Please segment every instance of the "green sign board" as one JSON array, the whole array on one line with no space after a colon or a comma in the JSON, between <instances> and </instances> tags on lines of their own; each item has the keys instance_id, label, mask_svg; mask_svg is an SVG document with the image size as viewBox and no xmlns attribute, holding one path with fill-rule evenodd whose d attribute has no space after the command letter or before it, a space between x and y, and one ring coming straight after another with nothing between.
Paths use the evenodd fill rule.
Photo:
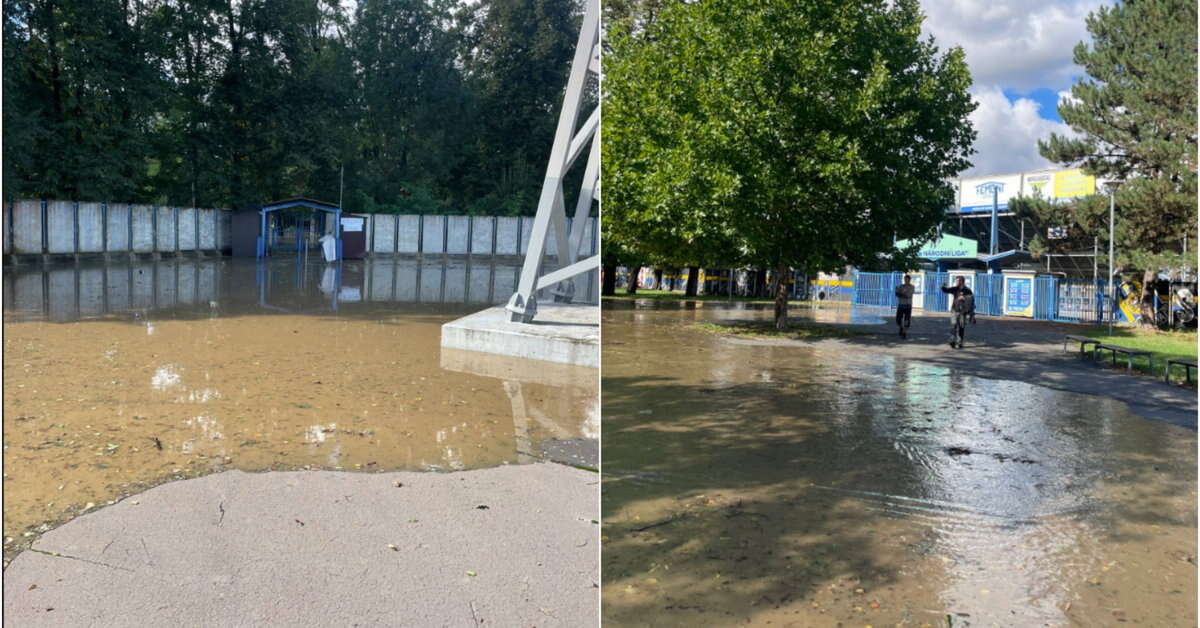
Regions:
<instances>
[{"instance_id":1,"label":"green sign board","mask_svg":"<svg viewBox=\"0 0 1200 628\"><path fill-rule=\"evenodd\" d=\"M918 252L918 257L931 260L944 259L977 259L978 251L978 243L974 240L951 235L945 235L940 238L924 245ZM896 248L903 248L909 244L909 240L900 240L895 243Z\"/></svg>"}]
</instances>

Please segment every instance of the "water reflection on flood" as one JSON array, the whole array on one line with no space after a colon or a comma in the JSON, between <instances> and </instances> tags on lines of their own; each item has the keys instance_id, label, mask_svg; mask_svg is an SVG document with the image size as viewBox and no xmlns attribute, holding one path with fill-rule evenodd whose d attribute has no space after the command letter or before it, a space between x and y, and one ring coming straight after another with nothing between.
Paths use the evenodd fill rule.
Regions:
<instances>
[{"instance_id":1,"label":"water reflection on flood","mask_svg":"<svg viewBox=\"0 0 1200 628\"><path fill-rule=\"evenodd\" d=\"M604 311L604 407L605 625L761 625L945 625L949 614L955 626L1107 625L1123 620L1162 625L1195 625L1196 435L1191 430L1138 418L1117 401L1049 390L1029 383L979 378L847 343L843 350L737 344L685 327L693 318L734 317L737 313L656 308Z\"/></svg>"},{"instance_id":2,"label":"water reflection on flood","mask_svg":"<svg viewBox=\"0 0 1200 628\"><path fill-rule=\"evenodd\" d=\"M5 559L47 527L164 480L232 468L247 470L322 468L369 471L408 470L448 471L556 458L595 467L598 430L597 371L523 361L494 368L468 356L446 362L440 347L440 325L508 298L521 268L511 260L436 261L398 258L327 265L321 262L182 259L114 266L8 269L4 276ZM578 282L576 295L594 295L590 280Z\"/></svg>"},{"instance_id":3,"label":"water reflection on flood","mask_svg":"<svg viewBox=\"0 0 1200 628\"><path fill-rule=\"evenodd\" d=\"M234 314L268 311L291 313L337 312L348 306L354 313L391 303L439 305L459 311L473 311L471 306L504 303L515 290L521 269L519 258L428 258L404 257L351 260L330 264L309 256L283 256L262 260L219 258L177 258L161 260L141 260L118 264L88 263L74 266L5 268L3 278L4 311L9 320L49 320L62 322L116 314L157 315L141 321L149 335L154 334L152 319L159 317ZM592 303L598 301L595 271L577 279L576 302Z\"/></svg>"}]
</instances>

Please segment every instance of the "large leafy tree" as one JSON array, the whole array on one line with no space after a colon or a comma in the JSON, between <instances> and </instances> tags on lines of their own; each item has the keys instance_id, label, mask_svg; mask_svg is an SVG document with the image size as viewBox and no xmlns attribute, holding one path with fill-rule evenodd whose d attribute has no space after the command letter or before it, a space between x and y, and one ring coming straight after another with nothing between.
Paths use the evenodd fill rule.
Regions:
<instances>
[{"instance_id":1,"label":"large leafy tree","mask_svg":"<svg viewBox=\"0 0 1200 628\"><path fill-rule=\"evenodd\" d=\"M1146 287L1161 268L1195 267L1195 255L1184 254L1184 239L1194 232L1197 223L1196 128L1197 94L1197 3L1186 0L1134 0L1099 9L1088 17L1087 26L1093 41L1075 45L1074 62L1083 67L1088 76L1071 87L1071 98L1060 104L1059 114L1075 133L1068 136L1053 135L1039 144L1040 154L1057 163L1082 166L1085 171L1107 180L1122 182L1116 193L1115 270L1141 270ZM1099 193L1066 206L1039 199L1023 199L1014 207L1041 228L1032 244L1038 250L1091 245L1094 237L1107 244L1109 197ZM1048 228L1067 227L1065 239L1047 240ZM1144 314L1151 314L1153 295L1148 289L1143 295ZM1142 316L1147 325L1155 319L1153 315Z\"/></svg>"},{"instance_id":2,"label":"large leafy tree","mask_svg":"<svg viewBox=\"0 0 1200 628\"><path fill-rule=\"evenodd\" d=\"M961 49L940 53L933 41L920 39L921 14L916 0L829 3L812 0L707 0L666 6L636 35L619 23L610 32L612 54L606 58L604 160L605 234L627 248L638 248L661 258L751 262L777 269L783 276L791 266L814 271L872 262L893 248L894 239L927 237L953 202L953 190L945 181L966 167L974 132L966 118L974 107L967 91L970 79ZM781 281L776 300L775 325L786 327L787 285Z\"/></svg>"}]
</instances>

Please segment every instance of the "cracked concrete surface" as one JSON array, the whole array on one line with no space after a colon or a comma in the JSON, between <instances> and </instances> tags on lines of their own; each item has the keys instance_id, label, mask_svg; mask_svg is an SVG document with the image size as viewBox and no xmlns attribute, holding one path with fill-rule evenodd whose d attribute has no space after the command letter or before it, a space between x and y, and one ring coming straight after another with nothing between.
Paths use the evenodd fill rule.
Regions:
<instances>
[{"instance_id":1,"label":"cracked concrete surface","mask_svg":"<svg viewBox=\"0 0 1200 628\"><path fill-rule=\"evenodd\" d=\"M598 623L598 474L554 464L534 464L455 473L228 472L163 485L77 519L44 535L34 548L19 555L4 573L4 626L580 626Z\"/></svg>"}]
</instances>

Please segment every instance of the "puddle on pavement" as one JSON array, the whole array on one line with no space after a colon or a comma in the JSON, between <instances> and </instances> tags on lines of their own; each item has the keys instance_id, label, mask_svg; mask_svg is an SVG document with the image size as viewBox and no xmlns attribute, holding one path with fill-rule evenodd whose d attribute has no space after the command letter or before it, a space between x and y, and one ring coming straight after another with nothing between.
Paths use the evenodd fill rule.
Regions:
<instances>
[{"instance_id":1,"label":"puddle on pavement","mask_svg":"<svg viewBox=\"0 0 1200 628\"><path fill-rule=\"evenodd\" d=\"M1030 384L960 375L940 366L884 355L849 355L830 350L735 343L685 327L683 323L739 315L714 308L606 308L603 313L604 484L603 612L606 626L830 625L995 626L1196 625L1196 432L1134 416L1118 401L1050 390Z\"/></svg>"},{"instance_id":2,"label":"puddle on pavement","mask_svg":"<svg viewBox=\"0 0 1200 628\"><path fill-rule=\"evenodd\" d=\"M599 426L596 369L510 361L474 352L441 352L440 325L508 298L519 274L519 261L448 262L428 258L344 262L340 270L322 263L217 259L182 259L119 265L7 270L4 276L4 511L5 563L47 528L163 481L232 468L250 471L313 468L365 471L412 470L451 471L551 459L594 467Z\"/></svg>"}]
</instances>

